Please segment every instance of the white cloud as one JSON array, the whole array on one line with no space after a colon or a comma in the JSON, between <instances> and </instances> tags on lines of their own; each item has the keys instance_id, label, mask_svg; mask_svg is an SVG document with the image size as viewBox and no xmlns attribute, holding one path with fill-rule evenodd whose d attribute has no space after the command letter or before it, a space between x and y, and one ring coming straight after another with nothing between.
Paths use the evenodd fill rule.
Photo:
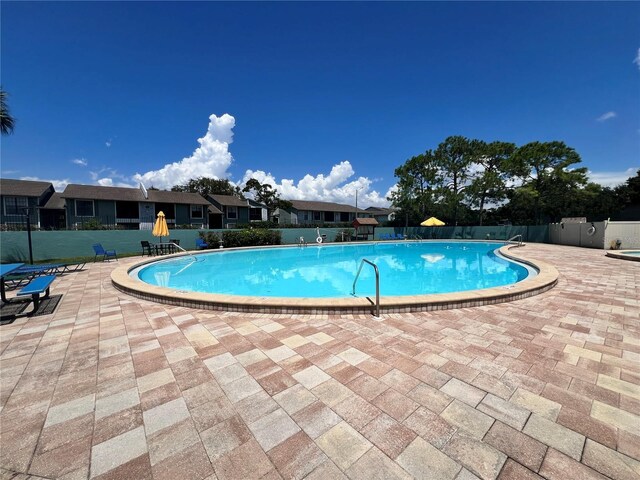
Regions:
<instances>
[{"instance_id":1,"label":"white cloud","mask_svg":"<svg viewBox=\"0 0 640 480\"><path fill-rule=\"evenodd\" d=\"M132 182L130 178L118 173L118 171L109 167L103 167L97 171L90 171L89 174L93 182L98 185L107 186L130 187L136 188L139 184Z\"/></svg>"},{"instance_id":2,"label":"white cloud","mask_svg":"<svg viewBox=\"0 0 640 480\"><path fill-rule=\"evenodd\" d=\"M640 70L640 48L639 48L636 56L634 60L633 61L638 67Z\"/></svg>"},{"instance_id":3,"label":"white cloud","mask_svg":"<svg viewBox=\"0 0 640 480\"><path fill-rule=\"evenodd\" d=\"M111 147L112 143L112 140L110 139L106 141L105 144L106 147Z\"/></svg>"},{"instance_id":4,"label":"white cloud","mask_svg":"<svg viewBox=\"0 0 640 480\"><path fill-rule=\"evenodd\" d=\"M45 182L50 182L53 186L56 192L61 192L65 189L68 184L72 183L70 179L42 179L37 177L29 176L19 178L22 180L36 181Z\"/></svg>"},{"instance_id":5,"label":"white cloud","mask_svg":"<svg viewBox=\"0 0 640 480\"><path fill-rule=\"evenodd\" d=\"M260 170L247 170L239 183L242 188L251 177L263 183L268 183L279 192L281 198L306 200L327 201L354 205L356 192L358 189L358 206L389 206L386 197L389 192L383 196L372 188L373 180L366 177L359 177L352 179L355 173L349 161L344 161L332 167L328 174L305 175L301 180L286 179L278 180L270 173ZM160 169L132 176L135 183L141 182L148 187L152 185L157 188L168 189L177 184L186 184L190 179L205 177L221 179L230 177L229 169L234 159L228 147L233 141L234 116L227 114L218 117L213 113L209 118L210 122L206 135L198 140L200 145L191 156L167 165ZM98 182L98 175L94 173L92 179Z\"/></svg>"},{"instance_id":6,"label":"white cloud","mask_svg":"<svg viewBox=\"0 0 640 480\"><path fill-rule=\"evenodd\" d=\"M168 164L159 170L151 171L142 174L136 173L133 178L136 183L142 182L147 186L151 185L161 189L169 189L175 185L187 183L191 179L201 177L224 178L228 176L227 171L233 161L233 157L229 151L229 145L233 140L233 129L235 125L235 118L227 113L219 117L213 114L209 118L209 124L207 132L204 137L198 139L199 146L190 157L183 158L181 161Z\"/></svg>"},{"instance_id":7,"label":"white cloud","mask_svg":"<svg viewBox=\"0 0 640 480\"><path fill-rule=\"evenodd\" d=\"M251 170L246 171L240 185L245 185L249 179L254 178L261 183L268 183L278 191L281 198L289 200L302 200L323 201L355 205L357 191L359 208L365 208L371 206L388 206L389 202L375 190L371 190L372 180L366 177L359 177L351 181L348 181L355 173L349 161L345 161L333 166L328 175L320 174L313 176L308 174L296 182L292 179L283 179L279 182L272 174L259 170L255 171Z\"/></svg>"},{"instance_id":8,"label":"white cloud","mask_svg":"<svg viewBox=\"0 0 640 480\"><path fill-rule=\"evenodd\" d=\"M610 111L603 114L596 119L596 121L601 122L603 122L611 119L616 117L617 116L616 112Z\"/></svg>"},{"instance_id":9,"label":"white cloud","mask_svg":"<svg viewBox=\"0 0 640 480\"><path fill-rule=\"evenodd\" d=\"M619 185L625 183L628 178L635 176L640 167L640 166L628 168L627 170L615 172L597 172L589 171L588 174L589 180L600 185L608 187L614 187Z\"/></svg>"},{"instance_id":10,"label":"white cloud","mask_svg":"<svg viewBox=\"0 0 640 480\"><path fill-rule=\"evenodd\" d=\"M71 160L71 162L77 165L83 166L87 166L88 162L83 158L78 158L80 159L75 159Z\"/></svg>"}]
</instances>

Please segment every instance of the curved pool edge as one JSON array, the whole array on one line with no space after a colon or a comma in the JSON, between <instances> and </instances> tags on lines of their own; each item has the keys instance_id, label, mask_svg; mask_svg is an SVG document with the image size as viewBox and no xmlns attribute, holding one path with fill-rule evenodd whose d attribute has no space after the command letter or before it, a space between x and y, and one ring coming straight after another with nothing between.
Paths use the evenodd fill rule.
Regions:
<instances>
[{"instance_id":1,"label":"curved pool edge","mask_svg":"<svg viewBox=\"0 0 640 480\"><path fill-rule=\"evenodd\" d=\"M254 297L182 291L148 284L130 277L129 272L143 265L157 261L156 257L147 260L117 267L111 274L111 281L116 289L134 297L155 302L205 310L211 310L258 313L312 314L337 313L371 313L375 308L375 302L365 297L331 298L316 298ZM555 267L543 261L530 259L517 255L510 250L523 248L507 244L499 248L499 253L509 259L529 265L538 271L537 275L511 285L478 290L428 295L398 296L380 297L380 313L400 313L430 311L481 306L517 300L540 294L552 288L557 282L559 274ZM199 253L181 253L173 256L197 255ZM211 249L200 253L212 253Z\"/></svg>"},{"instance_id":2,"label":"curved pool edge","mask_svg":"<svg viewBox=\"0 0 640 480\"><path fill-rule=\"evenodd\" d=\"M625 252L637 252L639 249L629 249L627 250L614 250L606 251L605 254L607 256L613 258L640 262L640 255L630 255Z\"/></svg>"}]
</instances>

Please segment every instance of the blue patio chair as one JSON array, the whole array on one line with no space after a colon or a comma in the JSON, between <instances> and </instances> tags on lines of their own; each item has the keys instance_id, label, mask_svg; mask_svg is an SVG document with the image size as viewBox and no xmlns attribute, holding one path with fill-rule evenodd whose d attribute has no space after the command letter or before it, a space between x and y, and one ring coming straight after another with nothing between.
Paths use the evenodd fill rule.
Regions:
<instances>
[{"instance_id":1,"label":"blue patio chair","mask_svg":"<svg viewBox=\"0 0 640 480\"><path fill-rule=\"evenodd\" d=\"M406 236L405 235L401 233L397 233L396 235L395 233L395 239L400 240L405 240L406 238Z\"/></svg>"},{"instance_id":2,"label":"blue patio chair","mask_svg":"<svg viewBox=\"0 0 640 480\"><path fill-rule=\"evenodd\" d=\"M200 238L197 238L195 241L197 250L198 249L207 249L208 247L208 243L204 240Z\"/></svg>"},{"instance_id":3,"label":"blue patio chair","mask_svg":"<svg viewBox=\"0 0 640 480\"><path fill-rule=\"evenodd\" d=\"M95 262L98 256L102 254L102 261L107 260L111 258L116 258L114 259L118 260L117 255L115 250L105 250L102 246L102 245L98 243L91 246L94 250L95 254L94 261Z\"/></svg>"}]
</instances>

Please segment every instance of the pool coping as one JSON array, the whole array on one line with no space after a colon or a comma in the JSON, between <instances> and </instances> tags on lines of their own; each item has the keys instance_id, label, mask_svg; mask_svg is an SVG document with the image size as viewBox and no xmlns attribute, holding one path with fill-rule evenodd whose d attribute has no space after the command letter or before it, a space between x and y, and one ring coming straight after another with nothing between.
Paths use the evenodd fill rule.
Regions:
<instances>
[{"instance_id":1,"label":"pool coping","mask_svg":"<svg viewBox=\"0 0 640 480\"><path fill-rule=\"evenodd\" d=\"M352 313L371 313L375 311L375 300L366 297L330 298L312 298L254 297L195 292L180 291L164 287L151 285L135 279L128 275L130 271L143 265L157 261L158 257L118 267L111 274L111 281L115 288L134 297L161 303L200 309L242 312L297 314ZM545 292L554 286L557 282L559 274L554 266L543 261L537 260L533 261L516 254L510 250L522 247L512 244L506 244L499 248L499 253L507 258L529 265L537 270L537 275L512 285L460 292L424 295L380 297L380 312L385 313L397 313L429 311L481 306L522 299ZM170 255L176 257L209 253L217 250L208 250L201 252L188 252ZM250 249L256 247L245 247L242 249ZM291 248L297 248L294 244Z\"/></svg>"},{"instance_id":2,"label":"pool coping","mask_svg":"<svg viewBox=\"0 0 640 480\"><path fill-rule=\"evenodd\" d=\"M640 262L640 255L629 255L625 252L637 252L639 249L627 249L625 250L615 250L605 251L605 255L609 257L614 258L632 261Z\"/></svg>"}]
</instances>

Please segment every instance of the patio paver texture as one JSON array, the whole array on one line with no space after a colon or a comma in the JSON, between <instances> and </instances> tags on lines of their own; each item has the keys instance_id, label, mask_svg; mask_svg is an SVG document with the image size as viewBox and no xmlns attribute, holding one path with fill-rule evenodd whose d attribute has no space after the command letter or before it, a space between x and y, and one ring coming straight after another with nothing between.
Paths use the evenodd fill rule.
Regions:
<instances>
[{"instance_id":1,"label":"patio paver texture","mask_svg":"<svg viewBox=\"0 0 640 480\"><path fill-rule=\"evenodd\" d=\"M470 479L640 479L640 264L604 256L604 251L529 243L517 253L554 264L560 273L558 285L546 293L510 303L435 312L385 314L379 320L369 315L337 315L249 314L200 310L142 301L115 290L109 278L112 268L137 259L91 264L83 271L58 277L51 291L64 297L53 315L19 319L0 328L0 478L127 479L381 478Z\"/></svg>"}]
</instances>

